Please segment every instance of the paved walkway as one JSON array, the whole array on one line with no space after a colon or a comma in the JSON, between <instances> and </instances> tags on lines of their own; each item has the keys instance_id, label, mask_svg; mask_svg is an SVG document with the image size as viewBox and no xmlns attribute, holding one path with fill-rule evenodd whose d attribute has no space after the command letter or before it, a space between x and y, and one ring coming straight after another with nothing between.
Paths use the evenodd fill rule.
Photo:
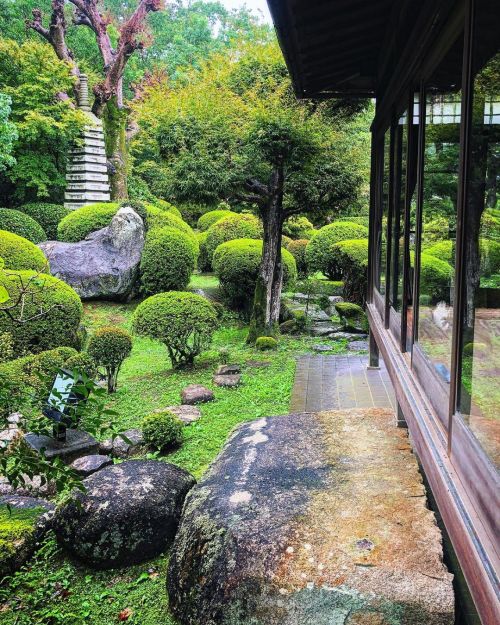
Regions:
<instances>
[{"instance_id":1,"label":"paved walkway","mask_svg":"<svg viewBox=\"0 0 500 625\"><path fill-rule=\"evenodd\" d=\"M298 358L294 386L292 393L290 412L311 412L355 408L368 408L375 407L395 409L395 399L389 376L382 360L380 370L367 370L368 356L354 355L309 355Z\"/></svg>"}]
</instances>

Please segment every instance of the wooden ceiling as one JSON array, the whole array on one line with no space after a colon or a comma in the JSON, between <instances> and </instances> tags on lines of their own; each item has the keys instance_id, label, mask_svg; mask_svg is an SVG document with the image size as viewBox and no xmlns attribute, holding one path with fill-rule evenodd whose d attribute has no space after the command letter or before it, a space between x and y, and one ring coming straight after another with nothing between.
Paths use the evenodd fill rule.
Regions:
<instances>
[{"instance_id":1,"label":"wooden ceiling","mask_svg":"<svg viewBox=\"0 0 500 625\"><path fill-rule=\"evenodd\" d=\"M298 97L331 97L337 95L348 95L364 97L374 96L376 92L379 62L384 46L390 36L390 26L397 0L267 0L280 42Z\"/></svg>"}]
</instances>

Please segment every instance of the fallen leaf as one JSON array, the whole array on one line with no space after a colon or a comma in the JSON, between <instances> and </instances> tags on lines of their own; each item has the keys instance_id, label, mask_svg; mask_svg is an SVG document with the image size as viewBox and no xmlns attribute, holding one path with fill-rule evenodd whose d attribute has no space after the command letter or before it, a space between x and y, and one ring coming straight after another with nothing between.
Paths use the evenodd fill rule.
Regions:
<instances>
[{"instance_id":1,"label":"fallen leaf","mask_svg":"<svg viewBox=\"0 0 500 625\"><path fill-rule=\"evenodd\" d=\"M128 620L133 613L133 612L130 608L126 608L119 613L118 617L119 621L124 621Z\"/></svg>"}]
</instances>

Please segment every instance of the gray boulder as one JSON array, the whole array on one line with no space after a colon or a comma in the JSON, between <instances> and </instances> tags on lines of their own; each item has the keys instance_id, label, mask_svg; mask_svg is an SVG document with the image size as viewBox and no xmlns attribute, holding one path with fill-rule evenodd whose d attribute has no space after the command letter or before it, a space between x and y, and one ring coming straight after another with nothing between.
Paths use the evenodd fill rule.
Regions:
<instances>
[{"instance_id":1,"label":"gray boulder","mask_svg":"<svg viewBox=\"0 0 500 625\"><path fill-rule=\"evenodd\" d=\"M108 455L92 454L93 455L84 456L77 459L70 465L81 477L86 477L114 463Z\"/></svg>"},{"instance_id":2,"label":"gray boulder","mask_svg":"<svg viewBox=\"0 0 500 625\"><path fill-rule=\"evenodd\" d=\"M174 465L158 461L132 460L104 468L84 480L87 493L76 493L74 501L57 510L52 524L58 540L70 553L96 568L110 568L138 563L156 556L165 550L173 540L177 529L185 496L195 483L195 479L186 471Z\"/></svg>"},{"instance_id":3,"label":"gray boulder","mask_svg":"<svg viewBox=\"0 0 500 625\"><path fill-rule=\"evenodd\" d=\"M38 245L49 259L51 273L72 286L82 299L102 298L116 300L127 300L135 294L139 272L139 266L144 245L144 226L141 218L131 207L122 207L114 217L109 226L88 235L86 239L77 243L67 243L55 241L48 241Z\"/></svg>"},{"instance_id":4,"label":"gray boulder","mask_svg":"<svg viewBox=\"0 0 500 625\"><path fill-rule=\"evenodd\" d=\"M189 405L194 405L200 403L204 403L209 402L214 400L215 398L213 391L202 385L198 384L191 384L182 390L181 394L181 398L182 404Z\"/></svg>"}]
</instances>

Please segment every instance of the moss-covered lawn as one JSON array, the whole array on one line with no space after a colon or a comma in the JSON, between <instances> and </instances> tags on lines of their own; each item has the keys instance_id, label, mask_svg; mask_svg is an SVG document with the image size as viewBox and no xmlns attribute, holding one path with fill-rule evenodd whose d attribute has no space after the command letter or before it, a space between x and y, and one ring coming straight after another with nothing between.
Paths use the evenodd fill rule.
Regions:
<instances>
[{"instance_id":1,"label":"moss-covered lawn","mask_svg":"<svg viewBox=\"0 0 500 625\"><path fill-rule=\"evenodd\" d=\"M199 478L220 450L229 433L238 423L266 416L286 413L288 409L297 355L311 351L311 346L325 340L309 338L281 337L277 352L259 352L245 345L246 328L235 321L230 321L216 332L211 350L200 357L194 370L173 373L164 346L151 340L135 337L132 355L125 363L120 373L117 392L110 400L110 404L118 413L117 422L122 430L140 426L143 417L154 409L180 403L180 392L188 383L201 383L212 387L212 377L221 355L220 349L229 352L228 362L242 364L243 384L237 389L215 389L216 401L201 406L202 419L186 428L184 445L164 459L178 464ZM132 610L125 622L143 625L174 625L169 615L165 587L167 555L128 569L98 572L71 561L59 551L53 540L49 539L27 568L3 583L0 593L0 625L51 625L57 623L72 624L112 625L128 614L122 610ZM109 324L129 327L135 304L90 303L85 305L85 320L90 332L100 326ZM190 286L194 289L215 289L217 284L211 276L196 276ZM338 341L334 349L339 352L345 350L345 341ZM256 362L265 362L267 366L255 366Z\"/></svg>"}]
</instances>

